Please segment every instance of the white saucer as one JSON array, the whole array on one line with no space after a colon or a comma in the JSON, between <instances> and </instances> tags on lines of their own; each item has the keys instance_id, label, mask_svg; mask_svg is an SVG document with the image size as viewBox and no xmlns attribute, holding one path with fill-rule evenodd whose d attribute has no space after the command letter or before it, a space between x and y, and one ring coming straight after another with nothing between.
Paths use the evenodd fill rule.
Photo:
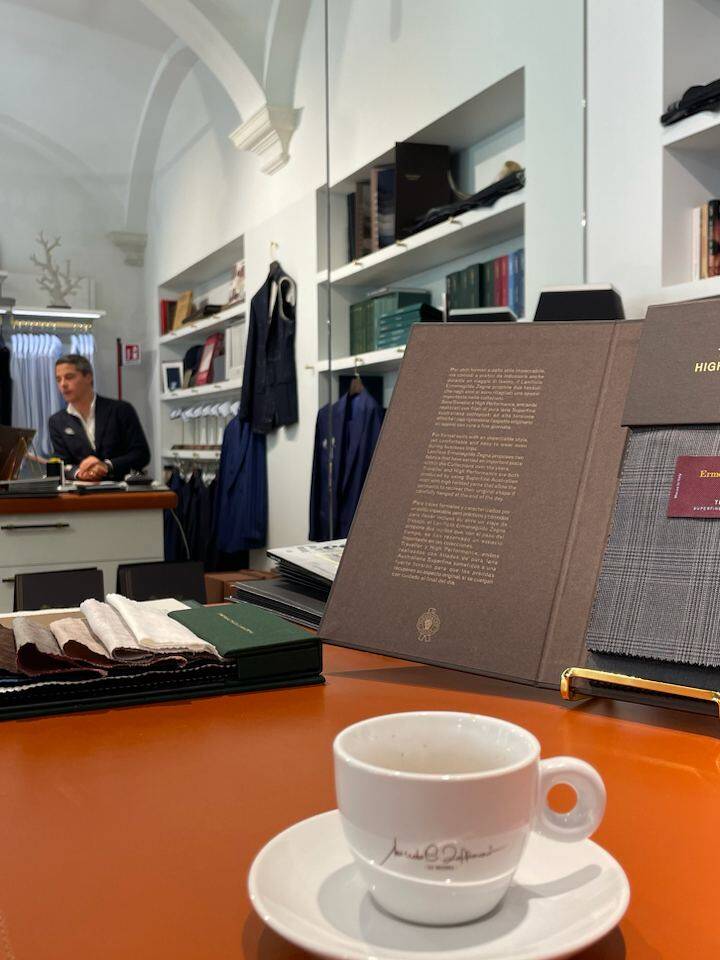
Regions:
<instances>
[{"instance_id":1,"label":"white saucer","mask_svg":"<svg viewBox=\"0 0 720 960\"><path fill-rule=\"evenodd\" d=\"M337 809L300 822L273 838L256 857L249 873L249 891L253 906L268 926L293 943L313 953L339 960L558 960L596 942L620 921L629 903L629 883L621 867L608 853L590 840L564 844L532 834L516 877L500 907L483 919L456 927L417 926L394 918L377 906L362 883L344 839Z\"/></svg>"}]
</instances>

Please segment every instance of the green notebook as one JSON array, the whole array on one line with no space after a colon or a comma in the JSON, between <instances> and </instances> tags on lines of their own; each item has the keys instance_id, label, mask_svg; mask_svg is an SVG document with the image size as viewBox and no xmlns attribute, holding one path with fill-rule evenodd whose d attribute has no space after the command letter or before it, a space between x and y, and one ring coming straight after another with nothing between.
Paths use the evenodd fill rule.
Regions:
<instances>
[{"instance_id":1,"label":"green notebook","mask_svg":"<svg viewBox=\"0 0 720 960\"><path fill-rule=\"evenodd\" d=\"M198 607L186 610L172 611L169 616L189 629L197 636L214 645L221 655L231 657L240 656L249 653L301 643L315 645L319 644L316 637L302 628L292 624L278 615L252 604L244 603L227 603L221 605Z\"/></svg>"}]
</instances>

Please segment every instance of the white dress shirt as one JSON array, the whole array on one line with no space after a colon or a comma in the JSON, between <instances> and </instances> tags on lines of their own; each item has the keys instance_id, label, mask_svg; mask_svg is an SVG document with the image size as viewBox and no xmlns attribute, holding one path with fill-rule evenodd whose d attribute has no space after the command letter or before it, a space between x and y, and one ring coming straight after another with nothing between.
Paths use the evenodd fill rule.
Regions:
<instances>
[{"instance_id":1,"label":"white dress shirt","mask_svg":"<svg viewBox=\"0 0 720 960\"><path fill-rule=\"evenodd\" d=\"M92 448L95 450L95 416L96 396L94 394L86 420L72 403L68 404L67 409L67 413L80 419Z\"/></svg>"}]
</instances>

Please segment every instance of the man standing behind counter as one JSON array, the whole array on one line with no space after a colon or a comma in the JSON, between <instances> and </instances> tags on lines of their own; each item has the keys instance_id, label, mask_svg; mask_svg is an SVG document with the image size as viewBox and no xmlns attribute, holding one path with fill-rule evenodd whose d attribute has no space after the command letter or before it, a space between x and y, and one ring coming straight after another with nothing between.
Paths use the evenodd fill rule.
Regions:
<instances>
[{"instance_id":1,"label":"man standing behind counter","mask_svg":"<svg viewBox=\"0 0 720 960\"><path fill-rule=\"evenodd\" d=\"M67 475L74 479L97 482L104 479L121 480L132 470L141 470L150 461L150 452L141 424L132 405L123 401L95 395L92 366L86 357L76 354L60 356L56 363L55 370L58 387L68 407L52 415L49 421L50 434L55 454L64 462Z\"/></svg>"}]
</instances>

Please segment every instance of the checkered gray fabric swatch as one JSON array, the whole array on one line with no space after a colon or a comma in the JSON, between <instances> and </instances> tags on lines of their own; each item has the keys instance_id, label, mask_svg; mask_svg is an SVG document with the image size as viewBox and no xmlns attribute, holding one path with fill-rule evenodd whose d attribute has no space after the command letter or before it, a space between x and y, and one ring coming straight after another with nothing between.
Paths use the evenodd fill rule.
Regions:
<instances>
[{"instance_id":1,"label":"checkered gray fabric swatch","mask_svg":"<svg viewBox=\"0 0 720 960\"><path fill-rule=\"evenodd\" d=\"M666 513L678 456L720 456L720 427L712 426L633 428L625 452L611 530L601 567L596 596L585 641L589 650L689 664L720 667L720 519L667 518Z\"/></svg>"}]
</instances>

